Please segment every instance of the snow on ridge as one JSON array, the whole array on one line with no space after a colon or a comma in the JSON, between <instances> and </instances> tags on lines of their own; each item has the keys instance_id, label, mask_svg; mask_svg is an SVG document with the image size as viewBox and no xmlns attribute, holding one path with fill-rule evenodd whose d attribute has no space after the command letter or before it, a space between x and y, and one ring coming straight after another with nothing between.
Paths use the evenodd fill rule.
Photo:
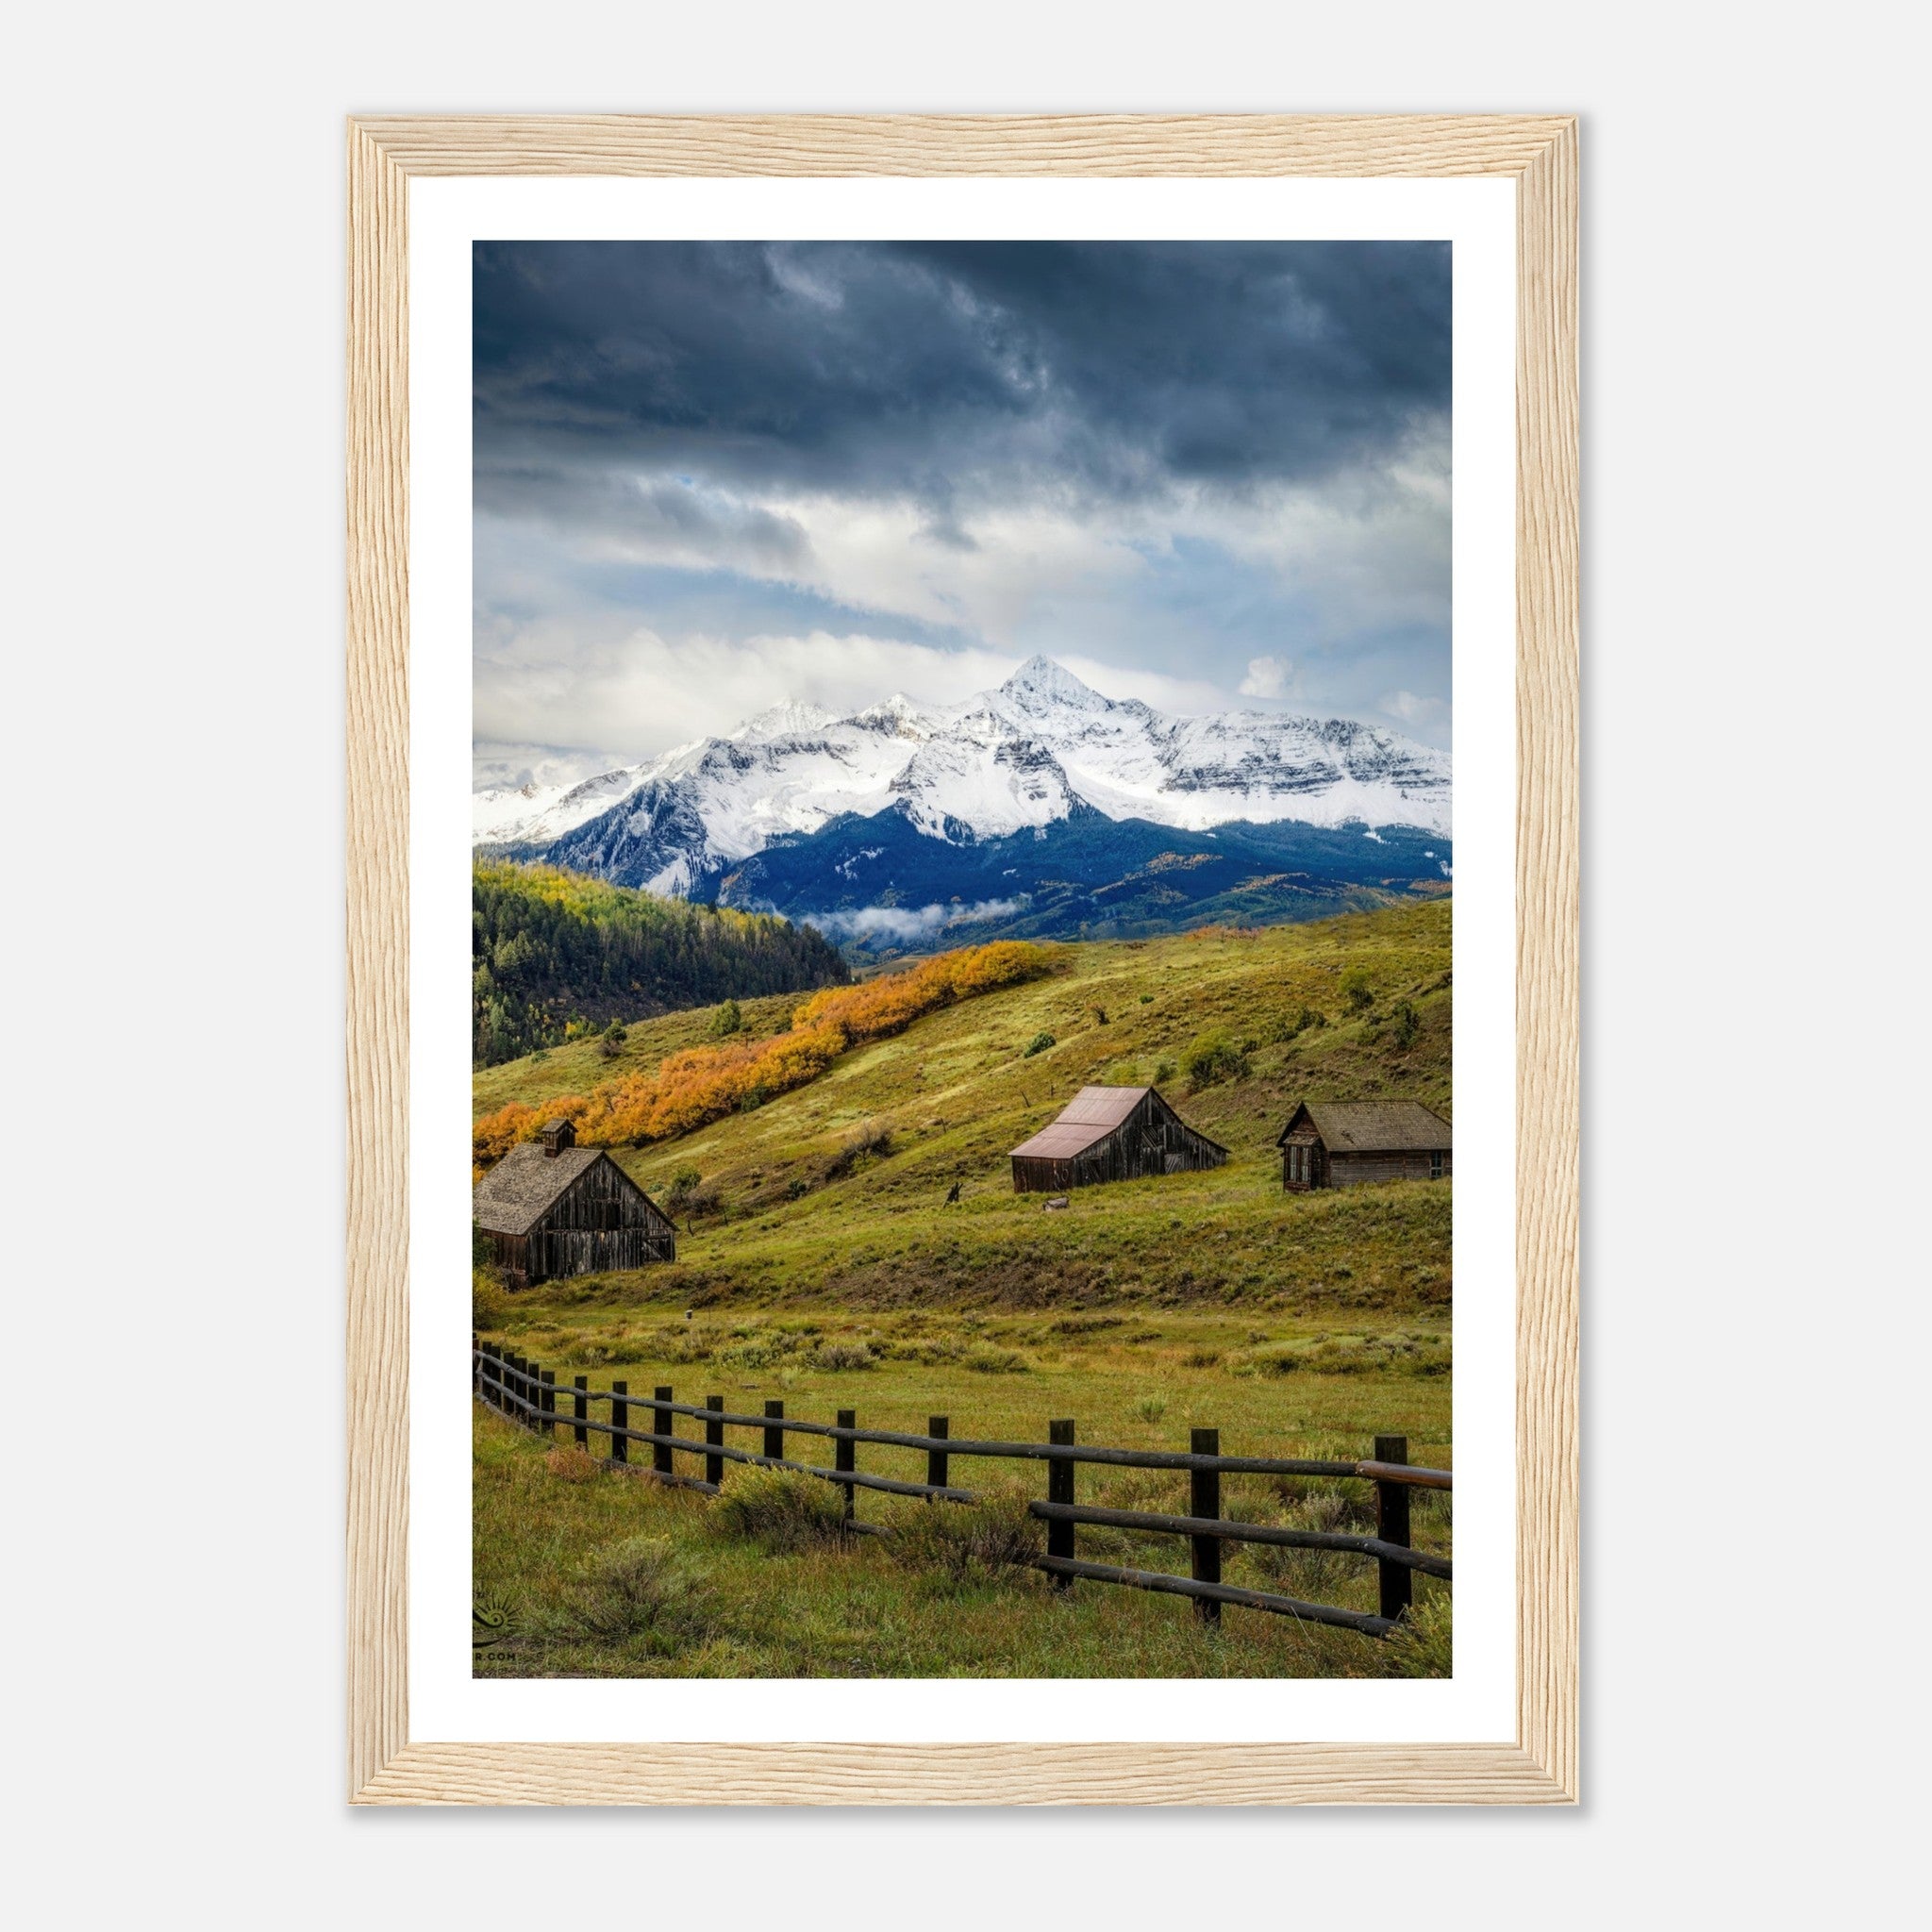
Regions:
<instances>
[{"instance_id":1,"label":"snow on ridge","mask_svg":"<svg viewBox=\"0 0 1932 1932\"><path fill-rule=\"evenodd\" d=\"M701 841L680 863L686 887L706 863L747 858L780 835L811 833L843 812L868 818L896 804L922 832L938 839L1007 836L1029 826L1038 830L1086 805L1114 819L1137 818L1201 832L1234 820L1412 826L1449 837L1452 824L1451 758L1388 730L1349 721L1246 710L1183 718L1104 696L1049 658L1033 657L998 688L952 706L921 706L900 692L843 719L805 701L781 700L728 735L678 745L648 764L605 774L575 787L478 791L473 808L477 841L547 843L646 789L670 787L682 801L680 824L703 825ZM658 877L678 871L668 858Z\"/></svg>"},{"instance_id":2,"label":"snow on ridge","mask_svg":"<svg viewBox=\"0 0 1932 1932\"><path fill-rule=\"evenodd\" d=\"M811 734L839 722L837 714L824 707L808 701L785 699L768 708L730 733L731 739L741 741Z\"/></svg>"},{"instance_id":3,"label":"snow on ridge","mask_svg":"<svg viewBox=\"0 0 1932 1932\"><path fill-rule=\"evenodd\" d=\"M473 843L489 844L548 842L606 811L636 789L644 768L628 768L601 774L575 784L490 789L472 793Z\"/></svg>"}]
</instances>

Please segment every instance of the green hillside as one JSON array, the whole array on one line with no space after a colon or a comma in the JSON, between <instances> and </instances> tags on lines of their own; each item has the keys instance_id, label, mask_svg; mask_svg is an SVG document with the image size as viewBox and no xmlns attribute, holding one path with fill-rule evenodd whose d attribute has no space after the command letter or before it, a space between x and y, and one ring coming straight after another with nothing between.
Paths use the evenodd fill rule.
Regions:
<instances>
[{"instance_id":1,"label":"green hillside","mask_svg":"<svg viewBox=\"0 0 1932 1932\"><path fill-rule=\"evenodd\" d=\"M1051 1307L1143 1298L1447 1312L1451 1189L1422 1183L1309 1196L1284 1196L1273 1141L1297 1098L1412 1096L1450 1114L1451 905L1438 901L1309 924L1067 946L1061 972L929 1015L897 1037L855 1047L812 1084L676 1140L615 1157L680 1222L680 1261L640 1276L551 1286L545 1302L807 1303L878 1309L944 1302ZM1039 1199L1013 1195L1005 1155L1089 1082L1157 1083L1189 1121L1232 1150L1223 1170L1078 1191L1069 1212L1043 1216ZM580 1091L707 1039L711 1015L700 1008L634 1024L615 1062L586 1041L477 1073L476 1113ZM783 1028L792 1000L743 1001L750 1030Z\"/></svg>"},{"instance_id":2,"label":"green hillside","mask_svg":"<svg viewBox=\"0 0 1932 1932\"><path fill-rule=\"evenodd\" d=\"M568 1381L720 1400L748 1414L775 1397L791 1417L826 1421L851 1407L866 1428L917 1432L944 1415L954 1437L1041 1441L1052 1418L1074 1418L1081 1442L1175 1449L1211 1426L1228 1454L1356 1459L1396 1433L1418 1462L1453 1467L1450 1181L1288 1195L1274 1140L1296 1098L1407 1095L1450 1111L1451 906L1430 902L1302 925L1065 946L1054 974L964 1000L845 1052L811 1083L674 1140L615 1156L680 1223L676 1264L478 1294L478 1326ZM1414 1641L1384 1643L1289 1617L1233 1611L1212 1631L1171 1599L1088 1584L1061 1593L1030 1570L952 1580L872 1535L790 1550L734 1534L718 1506L600 1468L589 1456L477 1414L474 1574L513 1634L476 1661L485 1676L1441 1676L1452 1667L1449 1589L1422 1578ZM1232 1149L1220 1170L1075 1191L1065 1212L1012 1193L1006 1154L1089 1081L1157 1082L1186 1118ZM578 1092L711 1040L711 1013L699 1008L634 1025L616 1066L585 1041L477 1074L477 1112ZM1364 1611L1378 1603L1374 1564L1320 1550L1229 1544L1225 1580ZM1367 1484L1232 1477L1224 1507L1245 1521L1318 1530L1374 1526ZM1182 1474L1081 1465L1075 1500L1124 1509L1186 1511L1191 1492ZM1185 1574L1186 1540L1082 1525L1076 1556ZM1039 1495L1040 1465L955 1461L954 1480ZM1414 1532L1424 1548L1453 1554L1451 1496L1421 1491ZM924 1452L866 1444L859 1461L872 1474L921 1480ZM741 1003L754 1034L786 1028L795 999ZM623 1579L648 1570L662 1616L645 1630ZM860 1521L893 1523L893 1505L862 1492ZM821 1464L830 1453L808 1438L791 1452Z\"/></svg>"}]
</instances>

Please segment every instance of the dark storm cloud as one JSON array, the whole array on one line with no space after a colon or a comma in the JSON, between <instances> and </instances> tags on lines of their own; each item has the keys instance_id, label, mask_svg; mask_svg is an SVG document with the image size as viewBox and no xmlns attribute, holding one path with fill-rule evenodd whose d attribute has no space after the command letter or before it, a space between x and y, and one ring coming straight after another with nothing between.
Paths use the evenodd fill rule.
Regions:
<instances>
[{"instance_id":1,"label":"dark storm cloud","mask_svg":"<svg viewBox=\"0 0 1932 1932\"><path fill-rule=\"evenodd\" d=\"M1195 712L1250 703L1392 721L1445 742L1448 729L1450 258L1447 243L515 242L478 243L474 257L476 716L516 744L625 748L633 758L736 725L780 695L858 708L895 690L947 703L985 688L1032 651L1083 661L1110 691Z\"/></svg>"},{"instance_id":2,"label":"dark storm cloud","mask_svg":"<svg viewBox=\"0 0 1932 1932\"><path fill-rule=\"evenodd\" d=\"M957 540L956 510L1011 493L1158 499L1178 481L1239 491L1273 481L1305 484L1383 462L1418 433L1446 421L1450 396L1449 250L1443 243L478 243L475 258L476 429L479 484L499 507L541 505L575 467L684 465L692 480L915 498L928 506L936 541Z\"/></svg>"},{"instance_id":3,"label":"dark storm cloud","mask_svg":"<svg viewBox=\"0 0 1932 1932\"><path fill-rule=\"evenodd\" d=\"M620 555L632 546L681 550L708 564L782 572L803 566L810 555L809 538L796 520L755 506L707 494L688 479L640 476L551 462L478 462L474 503L478 514L525 519Z\"/></svg>"}]
</instances>

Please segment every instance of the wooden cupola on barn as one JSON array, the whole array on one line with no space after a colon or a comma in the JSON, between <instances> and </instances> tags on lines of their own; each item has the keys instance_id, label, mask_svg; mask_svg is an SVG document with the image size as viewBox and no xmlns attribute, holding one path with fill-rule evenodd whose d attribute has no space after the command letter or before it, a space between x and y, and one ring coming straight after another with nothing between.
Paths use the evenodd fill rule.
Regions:
<instances>
[{"instance_id":1,"label":"wooden cupola on barn","mask_svg":"<svg viewBox=\"0 0 1932 1932\"><path fill-rule=\"evenodd\" d=\"M1293 1191L1402 1179L1441 1179L1452 1174L1452 1129L1450 1124L1421 1103L1413 1101L1306 1102L1297 1107L1278 1139L1283 1158L1283 1188Z\"/></svg>"},{"instance_id":2,"label":"wooden cupola on barn","mask_svg":"<svg viewBox=\"0 0 1932 1932\"><path fill-rule=\"evenodd\" d=\"M1010 1153L1015 1191L1057 1192L1075 1187L1219 1167L1227 1159L1227 1150L1186 1124L1157 1091L1150 1087L1087 1086L1055 1121Z\"/></svg>"},{"instance_id":3,"label":"wooden cupola on barn","mask_svg":"<svg viewBox=\"0 0 1932 1932\"><path fill-rule=\"evenodd\" d=\"M602 1148L575 1146L573 1124L563 1120L546 1124L540 1141L515 1145L475 1187L473 1213L476 1227L490 1238L493 1257L512 1288L594 1272L633 1269L675 1259L675 1226Z\"/></svg>"}]
</instances>

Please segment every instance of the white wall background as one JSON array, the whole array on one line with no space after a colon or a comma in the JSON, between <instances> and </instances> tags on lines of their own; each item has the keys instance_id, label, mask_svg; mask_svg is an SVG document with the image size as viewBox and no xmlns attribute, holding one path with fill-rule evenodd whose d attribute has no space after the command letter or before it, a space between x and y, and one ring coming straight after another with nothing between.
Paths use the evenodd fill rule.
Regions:
<instances>
[{"instance_id":1,"label":"white wall background","mask_svg":"<svg viewBox=\"0 0 1932 1932\"><path fill-rule=\"evenodd\" d=\"M77 1924L192 1910L208 1924L686 1923L700 1907L787 1906L800 1924L1362 1923L1387 1882L1415 1924L1854 1923L1902 1880L1925 1598L1887 1531L1919 1534L1918 1484L1897 1472L1923 1409L1923 1134L1907 1115L1924 1066L1924 211L1904 9L1657 6L833 5L199 5L40 10L13 29L9 80L8 654L9 1226L25 1234L6 1284L13 1580L6 1594L20 1895ZM351 1814L342 1804L340 1516L341 117L350 110L1575 110L1585 116L1588 837L1587 1803L1562 1814ZM281 1391L275 1460L220 1411L242 1374ZM77 1388L25 1427L18 1395L37 1372L145 1392L117 1412ZM220 1200L235 1249L206 1257L181 1240L192 1200Z\"/></svg>"}]
</instances>

